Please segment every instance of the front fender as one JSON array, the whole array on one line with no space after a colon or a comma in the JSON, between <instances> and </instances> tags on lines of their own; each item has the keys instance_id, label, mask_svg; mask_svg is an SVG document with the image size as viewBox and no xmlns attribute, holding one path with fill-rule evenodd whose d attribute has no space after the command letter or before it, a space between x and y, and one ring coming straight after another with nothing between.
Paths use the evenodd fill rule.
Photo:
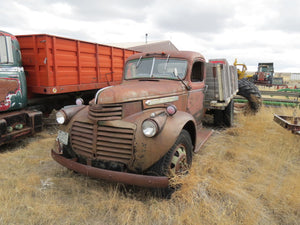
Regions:
<instances>
[{"instance_id":1,"label":"front fender","mask_svg":"<svg viewBox=\"0 0 300 225\"><path fill-rule=\"evenodd\" d=\"M65 124L59 125L59 130L61 130L69 133L72 126L75 120L85 122L89 122L88 115L89 106L85 105L81 106L76 106L72 107L72 106L65 108L67 109L62 108L61 110L65 112L65 114L67 114L65 111L71 111L71 113L69 112L69 118ZM74 108L74 112L72 112L72 108Z\"/></svg>"},{"instance_id":2,"label":"front fender","mask_svg":"<svg viewBox=\"0 0 300 225\"><path fill-rule=\"evenodd\" d=\"M175 115L171 116L164 115L166 118L164 123L159 133L155 136L150 138L145 136L142 131L142 122L146 119L150 118L150 113L160 111L157 109L147 110L147 113L136 114L136 115L130 118L136 124L136 128L134 146L134 159L131 165L129 165L129 169L138 172L143 172L155 163L165 155L173 145L175 142L184 126L189 122L196 124L194 119L191 115L187 113L182 111L178 111Z\"/></svg>"}]
</instances>

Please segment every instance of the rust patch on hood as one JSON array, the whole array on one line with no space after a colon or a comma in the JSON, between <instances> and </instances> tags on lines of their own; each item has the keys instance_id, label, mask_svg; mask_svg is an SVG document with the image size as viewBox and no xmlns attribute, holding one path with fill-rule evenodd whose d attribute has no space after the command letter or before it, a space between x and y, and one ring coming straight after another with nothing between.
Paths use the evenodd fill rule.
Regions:
<instances>
[{"instance_id":1,"label":"rust patch on hood","mask_svg":"<svg viewBox=\"0 0 300 225\"><path fill-rule=\"evenodd\" d=\"M174 95L181 94L186 90L182 83L180 81L160 80L138 80L134 81L126 81L122 84L117 86L112 87L103 91L100 95L98 99L97 104L105 104L127 102L134 101L143 99L143 100L152 98L170 96Z\"/></svg>"}]
</instances>

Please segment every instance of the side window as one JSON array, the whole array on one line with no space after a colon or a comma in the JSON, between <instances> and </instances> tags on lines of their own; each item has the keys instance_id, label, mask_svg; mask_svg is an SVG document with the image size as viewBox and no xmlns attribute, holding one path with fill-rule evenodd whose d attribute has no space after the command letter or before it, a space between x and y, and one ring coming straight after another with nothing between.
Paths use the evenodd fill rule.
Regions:
<instances>
[{"instance_id":1,"label":"side window","mask_svg":"<svg viewBox=\"0 0 300 225\"><path fill-rule=\"evenodd\" d=\"M202 62L195 62L193 65L191 77L191 81L194 82L202 82L204 77L204 63Z\"/></svg>"},{"instance_id":2,"label":"side window","mask_svg":"<svg viewBox=\"0 0 300 225\"><path fill-rule=\"evenodd\" d=\"M7 36L0 36L0 64L13 64L14 62L13 56L12 45L11 37Z\"/></svg>"}]
</instances>

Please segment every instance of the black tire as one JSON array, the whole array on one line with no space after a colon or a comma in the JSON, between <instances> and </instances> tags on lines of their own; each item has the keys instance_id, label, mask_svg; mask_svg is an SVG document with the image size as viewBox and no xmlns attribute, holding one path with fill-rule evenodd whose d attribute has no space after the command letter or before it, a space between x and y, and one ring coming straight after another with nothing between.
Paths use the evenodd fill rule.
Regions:
<instances>
[{"instance_id":1,"label":"black tire","mask_svg":"<svg viewBox=\"0 0 300 225\"><path fill-rule=\"evenodd\" d=\"M234 100L231 100L227 107L225 108L224 115L224 122L225 126L229 127L233 126L234 120Z\"/></svg>"},{"instance_id":2,"label":"black tire","mask_svg":"<svg viewBox=\"0 0 300 225\"><path fill-rule=\"evenodd\" d=\"M176 141L169 151L154 165L148 170L148 174L156 175L161 176L167 176L171 177L175 175L187 173L192 163L192 155L193 147L190 135L186 130L182 130Z\"/></svg>"},{"instance_id":3,"label":"black tire","mask_svg":"<svg viewBox=\"0 0 300 225\"><path fill-rule=\"evenodd\" d=\"M168 152L153 166L148 170L148 174L160 176L165 176L172 177L175 175L182 175L187 174L190 167L191 167L192 161L193 147L190 135L186 130L182 130L179 136L174 144ZM155 189L154 194L159 197L170 199L172 194L178 189L182 186L178 184L174 185L171 184L169 187L165 188Z\"/></svg>"},{"instance_id":4,"label":"black tire","mask_svg":"<svg viewBox=\"0 0 300 225\"><path fill-rule=\"evenodd\" d=\"M248 101L250 112L254 113L258 112L258 111L261 106L262 102L261 95L259 90L254 83L250 82L248 79L244 78L240 80L238 80L238 88L239 90L237 94L247 99Z\"/></svg>"},{"instance_id":5,"label":"black tire","mask_svg":"<svg viewBox=\"0 0 300 225\"><path fill-rule=\"evenodd\" d=\"M214 113L214 123L216 126L220 126L229 127L233 126L234 120L234 102L232 99L230 102L225 109L226 110L215 110Z\"/></svg>"}]
</instances>

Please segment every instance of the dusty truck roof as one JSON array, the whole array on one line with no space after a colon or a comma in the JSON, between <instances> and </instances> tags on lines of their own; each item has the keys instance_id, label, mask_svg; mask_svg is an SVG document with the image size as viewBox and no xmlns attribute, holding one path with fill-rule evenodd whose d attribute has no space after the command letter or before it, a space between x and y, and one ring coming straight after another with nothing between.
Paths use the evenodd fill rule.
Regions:
<instances>
[{"instance_id":1,"label":"dusty truck roof","mask_svg":"<svg viewBox=\"0 0 300 225\"><path fill-rule=\"evenodd\" d=\"M205 58L201 53L190 51L158 51L156 52L148 52L138 53L131 56L126 59L129 60L130 60L142 57L149 57L157 55L176 58L184 58L189 59L200 58L204 60L205 60Z\"/></svg>"},{"instance_id":2,"label":"dusty truck roof","mask_svg":"<svg viewBox=\"0 0 300 225\"><path fill-rule=\"evenodd\" d=\"M177 47L170 41L168 40L164 40L162 41L152 41L147 43L143 42L136 42L118 43L110 43L110 45L118 47L125 48L136 51L140 52L159 51L178 51Z\"/></svg>"}]
</instances>

